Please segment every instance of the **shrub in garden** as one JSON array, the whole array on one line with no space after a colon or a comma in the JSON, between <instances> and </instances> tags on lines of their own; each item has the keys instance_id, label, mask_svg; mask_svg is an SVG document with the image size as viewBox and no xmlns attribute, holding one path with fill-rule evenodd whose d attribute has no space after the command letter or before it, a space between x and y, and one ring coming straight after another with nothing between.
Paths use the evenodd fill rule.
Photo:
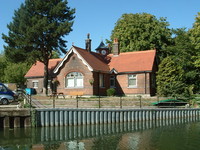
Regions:
<instances>
[{"instance_id":1,"label":"shrub in garden","mask_svg":"<svg viewBox=\"0 0 200 150\"><path fill-rule=\"evenodd\" d=\"M116 91L114 88L109 88L111 89L107 89L107 90L106 93L107 91L107 96L114 96Z\"/></svg>"}]
</instances>

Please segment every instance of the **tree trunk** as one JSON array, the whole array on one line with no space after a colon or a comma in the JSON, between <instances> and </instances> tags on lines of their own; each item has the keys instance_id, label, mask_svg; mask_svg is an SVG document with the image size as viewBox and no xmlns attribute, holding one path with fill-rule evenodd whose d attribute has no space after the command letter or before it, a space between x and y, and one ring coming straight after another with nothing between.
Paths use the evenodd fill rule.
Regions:
<instances>
[{"instance_id":1,"label":"tree trunk","mask_svg":"<svg viewBox=\"0 0 200 150\"><path fill-rule=\"evenodd\" d=\"M49 60L46 60L44 63L44 80L43 82L44 92L47 96L48 94L48 85L49 73L48 68Z\"/></svg>"}]
</instances>

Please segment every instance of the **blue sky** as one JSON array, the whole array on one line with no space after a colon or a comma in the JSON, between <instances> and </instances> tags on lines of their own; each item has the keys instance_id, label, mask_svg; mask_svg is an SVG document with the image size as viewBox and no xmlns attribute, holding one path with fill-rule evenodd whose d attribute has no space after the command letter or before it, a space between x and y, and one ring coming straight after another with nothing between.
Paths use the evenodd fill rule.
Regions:
<instances>
[{"instance_id":1,"label":"blue sky","mask_svg":"<svg viewBox=\"0 0 200 150\"><path fill-rule=\"evenodd\" d=\"M67 49L71 48L72 43L79 47L85 48L85 41L87 33L89 33L92 40L92 50L98 47L102 39L105 43L105 39L109 39L112 31L118 19L125 13L140 13L144 12L149 13L156 16L157 18L162 17L166 17L168 22L170 23L170 28L180 28L182 27L191 28L195 21L195 17L200 10L200 0L146 0L85 0L68 0L68 6L72 8L76 8L75 18L72 32L70 32L66 39L68 41L67 45ZM14 15L14 10L17 10L24 1L25 0L1 0L0 11L0 33L8 34L7 24L11 22ZM0 37L0 51L4 50L3 49L4 41Z\"/></svg>"}]
</instances>

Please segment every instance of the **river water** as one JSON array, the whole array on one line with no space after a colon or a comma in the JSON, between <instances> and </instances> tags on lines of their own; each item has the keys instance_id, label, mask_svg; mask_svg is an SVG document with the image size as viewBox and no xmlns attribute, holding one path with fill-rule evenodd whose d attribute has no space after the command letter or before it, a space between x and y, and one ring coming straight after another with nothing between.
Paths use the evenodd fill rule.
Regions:
<instances>
[{"instance_id":1,"label":"river water","mask_svg":"<svg viewBox=\"0 0 200 150\"><path fill-rule=\"evenodd\" d=\"M67 150L200 150L200 121L170 120L165 121L145 122L135 122L119 124L90 125L82 126L49 127L35 128L27 128L5 129L0 129L0 150Z\"/></svg>"}]
</instances>

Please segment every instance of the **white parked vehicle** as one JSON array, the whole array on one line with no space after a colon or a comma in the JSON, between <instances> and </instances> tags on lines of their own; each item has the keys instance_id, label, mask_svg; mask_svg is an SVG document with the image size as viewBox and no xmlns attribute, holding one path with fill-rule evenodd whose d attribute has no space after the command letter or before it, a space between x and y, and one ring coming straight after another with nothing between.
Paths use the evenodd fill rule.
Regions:
<instances>
[{"instance_id":1,"label":"white parked vehicle","mask_svg":"<svg viewBox=\"0 0 200 150\"><path fill-rule=\"evenodd\" d=\"M15 100L13 96L9 95L2 94L1 96L0 94L0 103L4 105L7 105Z\"/></svg>"}]
</instances>

